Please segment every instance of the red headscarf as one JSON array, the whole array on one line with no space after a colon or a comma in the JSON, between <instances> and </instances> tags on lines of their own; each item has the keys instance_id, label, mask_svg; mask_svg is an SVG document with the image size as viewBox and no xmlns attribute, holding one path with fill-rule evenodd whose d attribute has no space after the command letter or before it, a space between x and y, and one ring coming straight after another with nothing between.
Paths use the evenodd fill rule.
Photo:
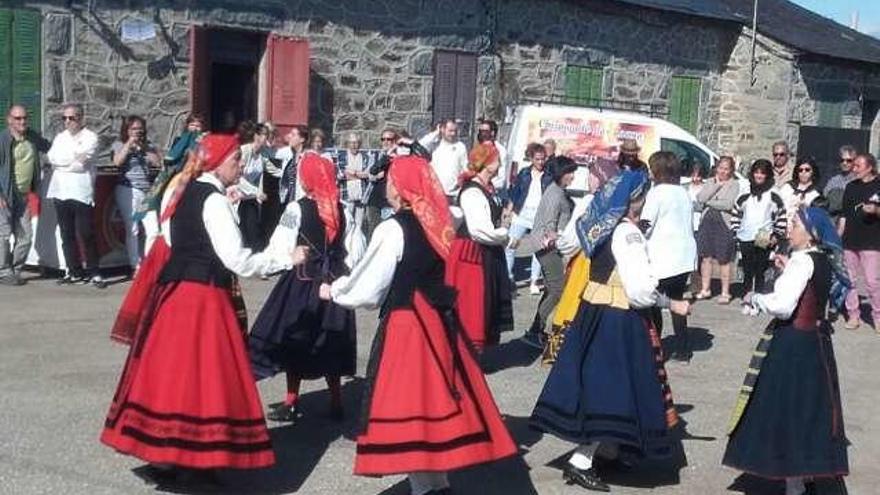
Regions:
<instances>
[{"instance_id":1,"label":"red headscarf","mask_svg":"<svg viewBox=\"0 0 880 495\"><path fill-rule=\"evenodd\" d=\"M333 242L339 234L340 227L339 208L339 192L336 177L336 168L331 161L315 153L305 153L298 167L299 179L304 190L308 192L317 204L319 217L324 225L328 242Z\"/></svg>"},{"instance_id":2,"label":"red headscarf","mask_svg":"<svg viewBox=\"0 0 880 495\"><path fill-rule=\"evenodd\" d=\"M447 199L441 185L428 161L418 156L401 156L394 158L388 173L389 181L398 191L402 199L410 205L429 242L437 253L445 260L449 256L450 247L455 235L452 225Z\"/></svg>"},{"instance_id":3,"label":"red headscarf","mask_svg":"<svg viewBox=\"0 0 880 495\"><path fill-rule=\"evenodd\" d=\"M493 142L487 141L474 146L469 153L468 158L468 169L462 173L459 178L459 183L462 184L471 179L488 165L492 163L498 159L500 154Z\"/></svg>"},{"instance_id":4,"label":"red headscarf","mask_svg":"<svg viewBox=\"0 0 880 495\"><path fill-rule=\"evenodd\" d=\"M238 139L234 135L222 134L207 134L200 141L196 153L191 154L189 159L183 170L169 181L168 188L172 188L172 194L167 207L161 214L160 223L172 217L184 190L191 180L204 172L213 170L217 168L239 149Z\"/></svg>"}]
</instances>

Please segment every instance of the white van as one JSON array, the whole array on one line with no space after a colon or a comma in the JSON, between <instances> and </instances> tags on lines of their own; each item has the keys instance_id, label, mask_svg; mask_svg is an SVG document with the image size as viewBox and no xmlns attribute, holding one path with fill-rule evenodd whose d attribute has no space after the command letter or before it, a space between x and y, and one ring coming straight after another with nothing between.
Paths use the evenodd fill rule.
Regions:
<instances>
[{"instance_id":1,"label":"white van","mask_svg":"<svg viewBox=\"0 0 880 495\"><path fill-rule=\"evenodd\" d=\"M660 150L671 151L678 155L683 165L683 183L688 183L691 169L696 165L708 172L718 159L716 154L687 131L668 121L635 113L581 107L539 103L516 106L506 120L511 123L508 134L507 149L512 161L522 166L525 160L525 150L529 143L541 143L552 138L557 144L557 153L568 156L583 166L576 172L574 184L568 189L576 191L587 191L588 166L599 160L617 161L619 144L625 139L635 139L641 147L640 157L645 163L652 153Z\"/></svg>"}]
</instances>

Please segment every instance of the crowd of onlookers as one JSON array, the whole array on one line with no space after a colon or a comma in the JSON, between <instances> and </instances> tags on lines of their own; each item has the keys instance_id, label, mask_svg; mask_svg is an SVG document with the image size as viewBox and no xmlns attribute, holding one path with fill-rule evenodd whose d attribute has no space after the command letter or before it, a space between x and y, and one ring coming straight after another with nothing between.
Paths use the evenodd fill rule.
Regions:
<instances>
[{"instance_id":1,"label":"crowd of onlookers","mask_svg":"<svg viewBox=\"0 0 880 495\"><path fill-rule=\"evenodd\" d=\"M742 270L742 293L765 290L774 275L775 257L786 253L785 232L789 220L800 206L823 206L837 220L844 245L846 266L870 298L874 328L880 332L880 186L875 158L850 146L841 147L839 171L822 183L819 165L810 157L793 158L786 142L774 143L771 157L742 165L739 178L735 158L723 155L710 171L698 165L683 171L680 161L660 152L643 163L637 142L624 139L615 169L645 168L655 181L642 214L651 251L663 259L660 288L673 298L687 292L700 301L715 297L718 304L731 304L738 259ZM66 272L58 283L107 286L100 273L94 221L96 167L116 166L114 197L125 231L125 248L132 271L137 269L160 230L157 207L168 179L183 167L189 154L207 129L203 116L189 115L182 131L164 155L148 137L146 120L135 115L124 118L109 160L97 156L98 136L84 125L83 106L67 103L61 112L64 128L50 143L28 126L25 107L14 105L7 111L7 128L0 136L0 284L22 285L21 272L33 237L31 216L39 214L43 156L52 169L45 195L56 211ZM245 245L255 250L264 249L286 204L303 196L295 169L305 153L318 153L337 164L341 201L356 224L368 238L377 224L393 213L385 197L385 176L392 158L400 153L418 153L428 157L452 206L456 204L469 161L468 149L459 137L457 121L447 120L416 141L403 130L383 129L378 149L367 149L357 133L347 133L334 148L324 131L297 125L281 132L271 123L242 122L238 128L243 173L240 182L228 192L236 206ZM529 144L523 157L512 157L498 140L498 124L484 119L477 128L476 143L492 143L497 151L498 170L492 174L491 187L503 214L507 237L505 248L508 277L514 280L516 257L531 257L528 281L530 294L542 294L541 280L556 292L565 268L541 262L539 255L526 256L520 242L543 223L540 205L548 190L571 182L570 160L557 154L554 140ZM847 329L861 325L858 290L853 290L847 300ZM589 173L589 188L594 190L616 173L596 167ZM721 284L716 297L711 282L716 276ZM677 334L684 321L673 321ZM557 231L543 236L554 239Z\"/></svg>"}]
</instances>

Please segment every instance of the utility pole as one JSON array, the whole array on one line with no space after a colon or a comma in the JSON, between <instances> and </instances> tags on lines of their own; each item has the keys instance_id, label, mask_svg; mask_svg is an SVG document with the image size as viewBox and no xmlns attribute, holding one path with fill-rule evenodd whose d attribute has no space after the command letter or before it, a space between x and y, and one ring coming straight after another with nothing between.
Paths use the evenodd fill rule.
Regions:
<instances>
[{"instance_id":1,"label":"utility pole","mask_svg":"<svg viewBox=\"0 0 880 495\"><path fill-rule=\"evenodd\" d=\"M751 44L750 71L750 86L754 86L757 80L756 73L757 60L756 59L756 49L758 5L759 0L754 0L753 9L752 35Z\"/></svg>"}]
</instances>

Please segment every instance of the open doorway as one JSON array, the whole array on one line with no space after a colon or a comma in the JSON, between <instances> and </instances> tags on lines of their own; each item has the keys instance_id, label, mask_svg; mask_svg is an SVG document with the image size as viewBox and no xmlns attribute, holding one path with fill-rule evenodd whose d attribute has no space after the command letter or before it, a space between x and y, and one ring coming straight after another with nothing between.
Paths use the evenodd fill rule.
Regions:
<instances>
[{"instance_id":1,"label":"open doorway","mask_svg":"<svg viewBox=\"0 0 880 495\"><path fill-rule=\"evenodd\" d=\"M257 121L259 117L259 87L261 63L266 45L267 34L263 33L222 28L197 27L193 31L191 51L192 75L192 110L203 114L211 130L217 132L233 132L239 123L246 120Z\"/></svg>"}]
</instances>

